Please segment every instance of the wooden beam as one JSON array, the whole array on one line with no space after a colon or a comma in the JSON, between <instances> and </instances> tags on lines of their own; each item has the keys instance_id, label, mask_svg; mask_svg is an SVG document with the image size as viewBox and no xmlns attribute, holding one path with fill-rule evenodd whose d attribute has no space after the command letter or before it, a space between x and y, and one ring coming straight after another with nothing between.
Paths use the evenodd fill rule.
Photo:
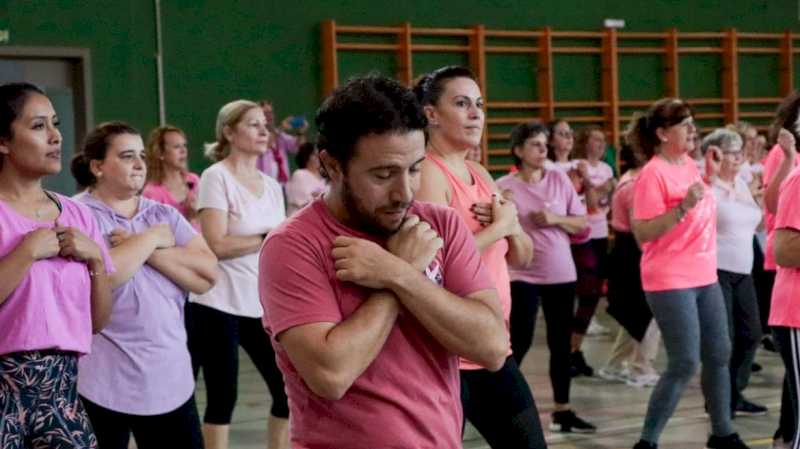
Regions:
<instances>
[{"instance_id":1,"label":"wooden beam","mask_svg":"<svg viewBox=\"0 0 800 449\"><path fill-rule=\"evenodd\" d=\"M738 38L736 30L732 28L727 31L723 40L722 74L723 88L723 96L729 101L722 106L725 116L726 123L737 123L739 114L738 113L739 103L738 98L739 94L738 59Z\"/></svg>"},{"instance_id":2,"label":"wooden beam","mask_svg":"<svg viewBox=\"0 0 800 449\"><path fill-rule=\"evenodd\" d=\"M786 31L781 42L781 54L779 63L780 85L780 94L785 97L793 91L794 85L794 73L793 46L794 46L792 33L790 31Z\"/></svg>"},{"instance_id":3,"label":"wooden beam","mask_svg":"<svg viewBox=\"0 0 800 449\"><path fill-rule=\"evenodd\" d=\"M541 118L546 123L555 119L553 71L552 32L551 27L545 27L539 39L539 47L540 49L536 76L537 78L538 98L540 102L544 104L541 110Z\"/></svg>"},{"instance_id":4,"label":"wooden beam","mask_svg":"<svg viewBox=\"0 0 800 449\"><path fill-rule=\"evenodd\" d=\"M676 28L672 28L667 31L667 36L665 40L665 47L666 49L664 61L664 68L665 74L664 78L665 86L665 96L670 97L677 97L680 95L679 88L679 70L678 47L678 33Z\"/></svg>"},{"instance_id":5,"label":"wooden beam","mask_svg":"<svg viewBox=\"0 0 800 449\"><path fill-rule=\"evenodd\" d=\"M484 102L489 102L489 93L487 92L486 69L486 59L485 28L483 25L476 25L470 38L470 44L471 50L469 54L469 62L478 79L478 84L483 96ZM481 164L487 167L489 166L488 141L488 127L489 121L487 117L483 130L481 142Z\"/></svg>"},{"instance_id":6,"label":"wooden beam","mask_svg":"<svg viewBox=\"0 0 800 449\"><path fill-rule=\"evenodd\" d=\"M603 99L608 105L604 107L605 125L606 131L610 137L612 143L615 147L619 147L620 140L619 117L618 50L617 30L613 28L607 28L605 36L602 41L602 85Z\"/></svg>"},{"instance_id":7,"label":"wooden beam","mask_svg":"<svg viewBox=\"0 0 800 449\"><path fill-rule=\"evenodd\" d=\"M322 59L323 85L323 96L328 96L338 85L338 69L336 49L336 24L334 20L327 20L322 23L322 51L321 55Z\"/></svg>"},{"instance_id":8,"label":"wooden beam","mask_svg":"<svg viewBox=\"0 0 800 449\"><path fill-rule=\"evenodd\" d=\"M413 77L412 56L411 26L409 22L404 22L401 27L401 31L398 35L397 70L397 78L407 86L411 87Z\"/></svg>"}]
</instances>

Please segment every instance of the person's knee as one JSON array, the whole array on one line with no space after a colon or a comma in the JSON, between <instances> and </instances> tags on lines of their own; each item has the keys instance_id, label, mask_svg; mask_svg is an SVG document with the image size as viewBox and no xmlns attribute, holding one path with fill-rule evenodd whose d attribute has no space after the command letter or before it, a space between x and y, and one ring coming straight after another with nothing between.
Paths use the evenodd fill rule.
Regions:
<instances>
[{"instance_id":1,"label":"person's knee","mask_svg":"<svg viewBox=\"0 0 800 449\"><path fill-rule=\"evenodd\" d=\"M205 423L220 425L225 425L230 424L237 399L237 393L234 388L223 393L216 393L208 392L206 412L204 418Z\"/></svg>"},{"instance_id":2,"label":"person's knee","mask_svg":"<svg viewBox=\"0 0 800 449\"><path fill-rule=\"evenodd\" d=\"M712 347L702 352L702 362L705 367L729 367L732 352L732 348L730 342L726 340L726 341Z\"/></svg>"},{"instance_id":3,"label":"person's knee","mask_svg":"<svg viewBox=\"0 0 800 449\"><path fill-rule=\"evenodd\" d=\"M672 358L668 361L667 374L672 378L679 381L689 381L699 369L700 365L700 359L695 356L683 355L679 357Z\"/></svg>"}]
</instances>

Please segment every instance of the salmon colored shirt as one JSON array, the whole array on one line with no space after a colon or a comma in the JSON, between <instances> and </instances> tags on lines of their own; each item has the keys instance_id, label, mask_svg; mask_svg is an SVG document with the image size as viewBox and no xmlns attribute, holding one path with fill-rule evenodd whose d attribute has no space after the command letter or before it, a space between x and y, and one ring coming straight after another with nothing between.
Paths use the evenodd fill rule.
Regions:
<instances>
[{"instance_id":1,"label":"salmon colored shirt","mask_svg":"<svg viewBox=\"0 0 800 449\"><path fill-rule=\"evenodd\" d=\"M492 196L495 192L494 187L486 181L482 174L468 163L467 167L473 181L473 185L468 185L452 173L443 161L438 157L429 153L425 158L437 166L447 177L450 187L451 198L449 206L455 210L473 234L478 233L482 228L481 224L476 220L471 210L472 204L492 202ZM509 248L507 239L499 239L480 253L483 264L494 284L501 304L506 327L509 328L509 321L511 305L510 278L508 267L505 257ZM470 361L461 359L461 369L470 370L483 369L483 367Z\"/></svg>"},{"instance_id":2,"label":"salmon colored shirt","mask_svg":"<svg viewBox=\"0 0 800 449\"><path fill-rule=\"evenodd\" d=\"M641 274L644 291L658 291L693 288L709 285L717 282L716 209L716 200L710 187L706 186L704 197L688 212L679 223L657 239L642 244ZM700 173L690 158L684 155L682 164L671 164L656 155L644 167L636 181L633 203L635 220L649 220L657 217L677 206L687 194L689 187L696 182L703 182Z\"/></svg>"},{"instance_id":3,"label":"salmon colored shirt","mask_svg":"<svg viewBox=\"0 0 800 449\"><path fill-rule=\"evenodd\" d=\"M787 268L778 266L773 290L769 320L769 325L796 328L800 328L800 268ZM794 204L800 196L800 167L794 169L781 186L778 208L774 223L776 229L786 229L796 232L800 232L800 210Z\"/></svg>"}]
</instances>

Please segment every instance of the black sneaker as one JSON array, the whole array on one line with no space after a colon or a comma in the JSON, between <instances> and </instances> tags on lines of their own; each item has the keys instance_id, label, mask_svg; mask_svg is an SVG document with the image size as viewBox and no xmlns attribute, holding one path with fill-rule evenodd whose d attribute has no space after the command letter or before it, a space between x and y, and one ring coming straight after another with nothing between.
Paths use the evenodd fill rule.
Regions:
<instances>
[{"instance_id":1,"label":"black sneaker","mask_svg":"<svg viewBox=\"0 0 800 449\"><path fill-rule=\"evenodd\" d=\"M741 398L735 408L734 412L736 416L762 416L768 414L768 408L765 406L751 402L743 398Z\"/></svg>"},{"instance_id":2,"label":"black sneaker","mask_svg":"<svg viewBox=\"0 0 800 449\"><path fill-rule=\"evenodd\" d=\"M713 436L715 435L710 436L706 444L706 449L749 449L749 447L742 441L737 433L732 434L724 437Z\"/></svg>"},{"instance_id":3,"label":"black sneaker","mask_svg":"<svg viewBox=\"0 0 800 449\"><path fill-rule=\"evenodd\" d=\"M771 336L767 335L765 336L764 336L761 343L762 343L763 350L764 349L771 352L778 352L776 347L774 341Z\"/></svg>"},{"instance_id":4,"label":"black sneaker","mask_svg":"<svg viewBox=\"0 0 800 449\"><path fill-rule=\"evenodd\" d=\"M639 440L634 446L633 449L657 449L657 444L651 443L643 440Z\"/></svg>"},{"instance_id":5,"label":"black sneaker","mask_svg":"<svg viewBox=\"0 0 800 449\"><path fill-rule=\"evenodd\" d=\"M589 377L593 376L594 372L593 368L589 366L586 362L584 357L582 351L576 351L571 353L570 358L570 373L571 377L576 377L582 375Z\"/></svg>"},{"instance_id":6,"label":"black sneaker","mask_svg":"<svg viewBox=\"0 0 800 449\"><path fill-rule=\"evenodd\" d=\"M756 362L753 362L751 366L751 373L758 373L762 371L763 371L763 366L760 364Z\"/></svg>"},{"instance_id":7,"label":"black sneaker","mask_svg":"<svg viewBox=\"0 0 800 449\"><path fill-rule=\"evenodd\" d=\"M549 430L556 432L567 433L596 433L596 427L576 416L576 414L571 410L553 412Z\"/></svg>"}]
</instances>

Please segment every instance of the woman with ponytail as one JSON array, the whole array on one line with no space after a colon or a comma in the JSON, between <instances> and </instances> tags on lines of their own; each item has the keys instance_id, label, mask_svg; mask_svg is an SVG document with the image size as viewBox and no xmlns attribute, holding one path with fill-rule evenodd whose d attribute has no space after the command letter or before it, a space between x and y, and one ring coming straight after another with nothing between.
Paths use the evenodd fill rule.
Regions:
<instances>
[{"instance_id":1,"label":"woman with ponytail","mask_svg":"<svg viewBox=\"0 0 800 449\"><path fill-rule=\"evenodd\" d=\"M202 173L197 206L203 235L219 260L220 278L215 287L205 293L191 296L190 338L192 342L195 373L202 367L206 384L208 401L204 419L203 430L207 449L227 449L230 424L237 394L239 345L247 352L270 390L272 403L268 424L268 449L288 449L288 406L282 375L277 366L273 349L261 321L263 313L258 291L259 251L266 236L285 219L283 192L277 181L258 170L256 160L267 151L270 137L264 112L256 103L239 99L224 105L219 112L216 123L216 142L207 148L207 154L215 163Z\"/></svg>"},{"instance_id":2,"label":"woman with ponytail","mask_svg":"<svg viewBox=\"0 0 800 449\"><path fill-rule=\"evenodd\" d=\"M706 155L706 175L702 175L688 154L694 149L696 129L690 107L681 99L665 98L654 103L646 113L637 118L628 137L631 144L648 160L636 180L633 202L632 232L642 248L641 271L643 290L662 335L667 355L667 368L656 385L650 398L641 438L634 449L651 449L657 446L658 439L687 385L702 361L702 387L711 420L711 434L706 445L710 449L747 449L746 445L734 431L731 422L730 378L728 364L731 352L724 299L717 278L716 225L716 201L707 183L719 170L721 156L717 149L710 149Z\"/></svg>"},{"instance_id":3,"label":"woman with ponytail","mask_svg":"<svg viewBox=\"0 0 800 449\"><path fill-rule=\"evenodd\" d=\"M174 207L180 211L183 216L197 227L196 220L196 207L197 191L199 187L199 179L198 175L189 171L188 166L188 150L186 137L182 129L169 125L156 128L150 133L146 148L147 182L143 191L142 196Z\"/></svg>"}]
</instances>

